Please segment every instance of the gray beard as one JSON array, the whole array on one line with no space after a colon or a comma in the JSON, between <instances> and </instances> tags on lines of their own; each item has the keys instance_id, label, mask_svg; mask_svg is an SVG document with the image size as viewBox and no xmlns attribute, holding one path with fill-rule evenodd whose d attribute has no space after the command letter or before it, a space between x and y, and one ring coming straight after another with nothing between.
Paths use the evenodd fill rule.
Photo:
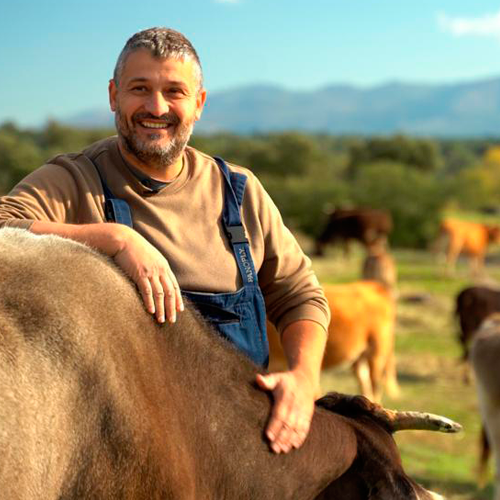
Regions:
<instances>
[{"instance_id":1,"label":"gray beard","mask_svg":"<svg viewBox=\"0 0 500 500\"><path fill-rule=\"evenodd\" d=\"M166 146L161 146L152 142L140 140L134 132L129 129L118 108L115 113L115 123L118 134L127 152L149 167L159 170L172 165L180 157L190 138L192 133L194 123L177 123L175 130L174 135L170 141ZM150 135L152 140L158 139L161 135L154 134Z\"/></svg>"}]
</instances>

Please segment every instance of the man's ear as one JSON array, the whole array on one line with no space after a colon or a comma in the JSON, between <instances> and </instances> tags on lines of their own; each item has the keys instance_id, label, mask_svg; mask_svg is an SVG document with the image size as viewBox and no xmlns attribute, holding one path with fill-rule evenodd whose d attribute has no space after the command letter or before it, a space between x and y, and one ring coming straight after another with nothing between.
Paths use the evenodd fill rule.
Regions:
<instances>
[{"instance_id":1,"label":"man's ear","mask_svg":"<svg viewBox=\"0 0 500 500\"><path fill-rule=\"evenodd\" d=\"M203 110L204 105L206 101L207 93L206 91L203 87L198 93L196 100L196 106L195 119L197 122L200 118Z\"/></svg>"},{"instance_id":2,"label":"man's ear","mask_svg":"<svg viewBox=\"0 0 500 500\"><path fill-rule=\"evenodd\" d=\"M117 86L113 78L109 80L108 91L110 107L111 111L115 112L116 110L116 102Z\"/></svg>"}]
</instances>

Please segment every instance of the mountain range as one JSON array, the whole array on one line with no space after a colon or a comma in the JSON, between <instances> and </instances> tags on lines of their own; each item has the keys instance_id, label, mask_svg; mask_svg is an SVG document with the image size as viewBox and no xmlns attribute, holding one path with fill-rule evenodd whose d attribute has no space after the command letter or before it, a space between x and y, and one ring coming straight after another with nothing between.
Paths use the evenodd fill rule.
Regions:
<instances>
[{"instance_id":1,"label":"mountain range","mask_svg":"<svg viewBox=\"0 0 500 500\"><path fill-rule=\"evenodd\" d=\"M310 91L295 91L272 85L252 85L209 94L202 118L195 128L195 132L210 133L224 131L239 133L246 133L291 130L336 134L382 134L405 133L415 135L440 136L489 136L500 135L500 77L485 80L448 84L417 84L394 82L368 88L363 88L350 85L333 85ZM68 124L86 127L113 126L113 118L110 112L104 109L87 111L61 120Z\"/></svg>"}]
</instances>

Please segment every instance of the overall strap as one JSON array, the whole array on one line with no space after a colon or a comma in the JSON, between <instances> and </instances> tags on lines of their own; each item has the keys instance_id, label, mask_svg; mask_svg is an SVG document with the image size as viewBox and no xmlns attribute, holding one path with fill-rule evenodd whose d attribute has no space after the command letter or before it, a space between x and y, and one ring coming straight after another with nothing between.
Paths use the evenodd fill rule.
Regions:
<instances>
[{"instance_id":1,"label":"overall strap","mask_svg":"<svg viewBox=\"0 0 500 500\"><path fill-rule=\"evenodd\" d=\"M116 198L113 194L104 180L98 167L89 157L85 156L95 168L99 176L102 186L105 199L104 208L105 217L107 222L114 222L126 225L133 228L132 217L130 207L125 200Z\"/></svg>"},{"instance_id":2,"label":"overall strap","mask_svg":"<svg viewBox=\"0 0 500 500\"><path fill-rule=\"evenodd\" d=\"M258 280L250 252L250 248L241 219L241 208L247 177L242 174L234 172L230 172L226 164L222 158L218 157L214 157L222 173L225 180L225 197L222 218L225 231L233 250L243 282L245 286L251 285L258 286Z\"/></svg>"}]
</instances>

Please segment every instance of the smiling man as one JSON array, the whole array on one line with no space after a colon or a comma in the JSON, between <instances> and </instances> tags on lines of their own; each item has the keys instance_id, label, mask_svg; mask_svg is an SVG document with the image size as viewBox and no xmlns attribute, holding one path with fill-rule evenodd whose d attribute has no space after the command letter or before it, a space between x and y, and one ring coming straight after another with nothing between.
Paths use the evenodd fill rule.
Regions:
<instances>
[{"instance_id":1,"label":"smiling man","mask_svg":"<svg viewBox=\"0 0 500 500\"><path fill-rule=\"evenodd\" d=\"M119 56L109 88L109 97L118 135L93 144L81 152L59 155L21 181L8 195L0 199L0 226L21 227L39 234L56 234L85 243L110 256L137 285L147 309L160 322L174 322L183 309L183 297L187 297L218 332L259 365L267 366L268 348L265 326L267 316L280 332L290 367L287 371L258 376L257 383L264 390L272 391L274 399L273 411L266 430L272 450L279 453L301 446L308 432L319 384L319 375L329 317L328 306L308 260L289 231L283 224L279 212L259 182L249 170L214 158L187 146L195 122L200 118L206 98L199 58L191 44L181 33L165 28L153 28L137 33L130 38Z\"/></svg>"}]
</instances>

